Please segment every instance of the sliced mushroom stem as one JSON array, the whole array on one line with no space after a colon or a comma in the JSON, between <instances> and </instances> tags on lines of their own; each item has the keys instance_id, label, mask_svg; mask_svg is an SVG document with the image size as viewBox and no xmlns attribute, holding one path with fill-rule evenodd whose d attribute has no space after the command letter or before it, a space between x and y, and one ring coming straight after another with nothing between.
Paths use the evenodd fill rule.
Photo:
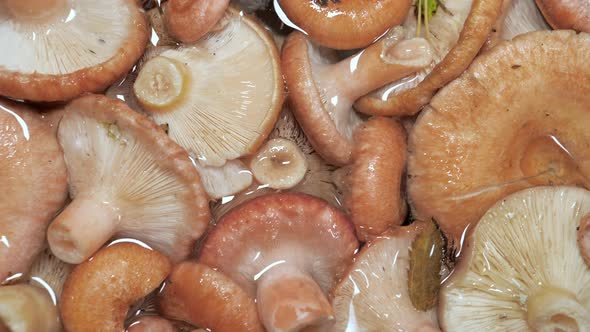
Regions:
<instances>
[{"instance_id":1,"label":"sliced mushroom stem","mask_svg":"<svg viewBox=\"0 0 590 332\"><path fill-rule=\"evenodd\" d=\"M29 19L42 20L53 16L61 12L66 8L67 0L5 0L5 5L10 13L15 17L22 19Z\"/></svg>"},{"instance_id":2,"label":"sliced mushroom stem","mask_svg":"<svg viewBox=\"0 0 590 332\"><path fill-rule=\"evenodd\" d=\"M81 263L99 249L113 235L115 228L115 224L119 217L114 207L92 198L76 197L58 217L53 222L49 227L48 236L48 241L51 249L55 256L68 263L73 264L77 264ZM84 216L84 220L80 219Z\"/></svg>"},{"instance_id":3,"label":"sliced mushroom stem","mask_svg":"<svg viewBox=\"0 0 590 332\"><path fill-rule=\"evenodd\" d=\"M172 109L170 107L181 99L186 86L186 78L187 76L183 67L178 61L172 59L164 56L156 56L144 64L134 84L133 89L135 95L142 106L151 112L161 112Z\"/></svg>"},{"instance_id":4,"label":"sliced mushroom stem","mask_svg":"<svg viewBox=\"0 0 590 332\"><path fill-rule=\"evenodd\" d=\"M0 287L0 332L9 331L15 331L31 332L36 331L55 332L59 331L59 316L57 308L52 301L48 294L42 290L33 286L24 284L7 286Z\"/></svg>"},{"instance_id":5,"label":"sliced mushroom stem","mask_svg":"<svg viewBox=\"0 0 590 332\"><path fill-rule=\"evenodd\" d=\"M333 310L326 297L316 282L307 274L292 267L278 265L264 273L258 283L257 296L259 312L264 325L269 331L299 331L308 326L315 326L333 319Z\"/></svg>"},{"instance_id":6,"label":"sliced mushroom stem","mask_svg":"<svg viewBox=\"0 0 590 332\"><path fill-rule=\"evenodd\" d=\"M543 332L556 331L565 331L569 332L580 331L588 331L588 326L590 326L590 310L576 300L576 296L565 290L554 288L543 289L536 294L528 298L527 303L527 319L530 326L535 331Z\"/></svg>"}]
</instances>

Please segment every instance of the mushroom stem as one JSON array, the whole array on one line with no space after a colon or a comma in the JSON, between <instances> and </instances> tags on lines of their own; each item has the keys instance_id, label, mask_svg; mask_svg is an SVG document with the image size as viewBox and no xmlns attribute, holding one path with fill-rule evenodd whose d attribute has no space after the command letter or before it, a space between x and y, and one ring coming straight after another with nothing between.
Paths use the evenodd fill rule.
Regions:
<instances>
[{"instance_id":1,"label":"mushroom stem","mask_svg":"<svg viewBox=\"0 0 590 332\"><path fill-rule=\"evenodd\" d=\"M116 209L108 203L99 201L88 197L76 197L58 217L53 221L48 230L48 241L51 249L55 256L64 261L71 264L77 264L81 263L89 257L101 247L114 234L116 222L121 217L116 213Z\"/></svg>"},{"instance_id":2,"label":"mushroom stem","mask_svg":"<svg viewBox=\"0 0 590 332\"><path fill-rule=\"evenodd\" d=\"M67 0L5 0L5 5L10 13L15 17L19 19L25 19L40 20L52 17L56 14L61 12L66 8Z\"/></svg>"},{"instance_id":3,"label":"mushroom stem","mask_svg":"<svg viewBox=\"0 0 590 332\"><path fill-rule=\"evenodd\" d=\"M257 299L259 312L264 326L270 331L299 331L308 326L320 325L326 321L333 319L333 310L320 287L308 274L294 268L283 265L278 265L265 272L258 282Z\"/></svg>"},{"instance_id":4,"label":"mushroom stem","mask_svg":"<svg viewBox=\"0 0 590 332\"><path fill-rule=\"evenodd\" d=\"M182 64L177 61L161 55L153 58L144 64L138 75L133 87L135 95L142 106L151 112L162 112L171 110L170 106L181 100L184 94L183 92L187 84L185 71Z\"/></svg>"},{"instance_id":5,"label":"mushroom stem","mask_svg":"<svg viewBox=\"0 0 590 332\"><path fill-rule=\"evenodd\" d=\"M576 296L562 289L552 288L542 290L536 294L528 298L527 305L527 319L530 326L534 331L544 332L555 331L565 331L569 332L582 331L587 331L587 327L590 326L590 311L577 301Z\"/></svg>"},{"instance_id":6,"label":"mushroom stem","mask_svg":"<svg viewBox=\"0 0 590 332\"><path fill-rule=\"evenodd\" d=\"M59 331L59 316L57 308L54 304L49 296L45 291L30 285L22 284L6 286L0 287L0 332L9 331L36 331L55 332Z\"/></svg>"}]
</instances>

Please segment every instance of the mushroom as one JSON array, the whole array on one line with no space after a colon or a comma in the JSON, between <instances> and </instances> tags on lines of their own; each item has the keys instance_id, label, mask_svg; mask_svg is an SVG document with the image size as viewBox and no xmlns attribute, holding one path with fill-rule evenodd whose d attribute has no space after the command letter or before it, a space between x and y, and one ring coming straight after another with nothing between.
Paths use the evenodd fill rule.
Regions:
<instances>
[{"instance_id":1,"label":"mushroom","mask_svg":"<svg viewBox=\"0 0 590 332\"><path fill-rule=\"evenodd\" d=\"M590 215L587 215L582 221L579 227L578 232L578 242L581 254L588 266L590 266Z\"/></svg>"},{"instance_id":2,"label":"mushroom","mask_svg":"<svg viewBox=\"0 0 590 332\"><path fill-rule=\"evenodd\" d=\"M158 316L150 315L138 317L133 323L131 323L126 331L127 332L177 332L177 330L173 324L169 321L165 319Z\"/></svg>"},{"instance_id":3,"label":"mushroom","mask_svg":"<svg viewBox=\"0 0 590 332\"><path fill-rule=\"evenodd\" d=\"M149 113L156 123L167 126L169 136L183 147L204 166L223 166L226 162L255 152L272 129L283 102L283 83L279 63L278 51L270 34L251 17L241 15L236 9L229 9L224 28L205 36L198 44L165 51L144 63L133 86L134 93L142 107Z\"/></svg>"},{"instance_id":4,"label":"mushroom","mask_svg":"<svg viewBox=\"0 0 590 332\"><path fill-rule=\"evenodd\" d=\"M442 327L448 331L487 331L491 330L514 331L587 331L590 326L590 267L585 265L576 245L576 228L584 216L590 212L590 192L580 188L568 187L537 187L521 191L504 198L488 210L473 230L468 239L453 273L443 286L440 299L439 316Z\"/></svg>"},{"instance_id":5,"label":"mushroom","mask_svg":"<svg viewBox=\"0 0 590 332\"><path fill-rule=\"evenodd\" d=\"M159 309L166 317L187 322L195 326L206 328L212 331L264 331L259 319L254 299L232 280L223 274L205 265L192 262L183 262L175 267L166 282L165 286L159 295Z\"/></svg>"},{"instance_id":6,"label":"mushroom","mask_svg":"<svg viewBox=\"0 0 590 332\"><path fill-rule=\"evenodd\" d=\"M238 283L250 297L256 298L261 321L268 331L298 331L309 326L319 325L333 318L332 309L326 297L327 293L344 273L359 245L352 226L341 212L324 201L314 197L295 193L281 193L258 197L240 205L224 215L206 239L198 261L217 269Z\"/></svg>"},{"instance_id":7,"label":"mushroom","mask_svg":"<svg viewBox=\"0 0 590 332\"><path fill-rule=\"evenodd\" d=\"M590 36L569 31L539 31L525 34L503 43L476 59L464 74L439 92L418 118L409 139L408 191L415 218L422 220L435 219L456 249L466 229L474 225L489 207L508 194L532 186L546 184L572 184L589 187L590 136L586 128L590 123L590 114L586 105L590 105Z\"/></svg>"},{"instance_id":8,"label":"mushroom","mask_svg":"<svg viewBox=\"0 0 590 332\"><path fill-rule=\"evenodd\" d=\"M132 111L121 101L97 95L89 95L78 99L69 104L59 126L59 141L63 149L68 171L72 202L57 217L48 228L47 237L52 252L59 258L69 263L82 263L112 237L132 237L143 241L161 251L175 261L179 261L189 254L194 243L205 230L209 222L208 198L201 185L200 178L187 153L169 138L161 128L144 116Z\"/></svg>"},{"instance_id":9,"label":"mushroom","mask_svg":"<svg viewBox=\"0 0 590 332\"><path fill-rule=\"evenodd\" d=\"M391 28L398 25L404 21L411 5L411 0L375 0L369 4L356 1L350 1L286 0L274 1L276 12L287 16L284 20L293 23L298 30L303 32L319 45L335 49L348 50L366 47L382 36Z\"/></svg>"},{"instance_id":10,"label":"mushroom","mask_svg":"<svg viewBox=\"0 0 590 332\"><path fill-rule=\"evenodd\" d=\"M402 176L405 170L406 158L406 134L404 128L398 123L388 118L372 118L357 129L354 135L353 161L348 179L349 187L345 196L345 205L356 228L357 237L363 242L372 236L380 235L393 226L399 226L403 223L407 210L405 200L402 195Z\"/></svg>"},{"instance_id":11,"label":"mushroom","mask_svg":"<svg viewBox=\"0 0 590 332\"><path fill-rule=\"evenodd\" d=\"M0 287L0 331L4 331L1 326L5 326L5 332L59 332L60 330L58 310L54 303L45 291L31 285L24 284L8 285Z\"/></svg>"},{"instance_id":12,"label":"mushroom","mask_svg":"<svg viewBox=\"0 0 590 332\"><path fill-rule=\"evenodd\" d=\"M415 309L411 302L408 287L408 271L410 263L410 247L414 239L418 234L421 227L416 225L412 225L395 230L391 235L378 238L371 242L361 250L350 267L348 274L334 289L333 305L335 314L335 322L330 331L337 331L438 331L435 311L431 310L423 312Z\"/></svg>"},{"instance_id":13,"label":"mushroom","mask_svg":"<svg viewBox=\"0 0 590 332\"><path fill-rule=\"evenodd\" d=\"M67 331L95 331L98 326L103 331L119 332L124 330L124 320L130 305L142 298L159 286L171 270L171 264L166 256L138 241L130 242L115 241L97 252L91 259L75 267L65 284L61 298L60 311L64 326Z\"/></svg>"},{"instance_id":14,"label":"mushroom","mask_svg":"<svg viewBox=\"0 0 590 332\"><path fill-rule=\"evenodd\" d=\"M0 199L0 211L2 218L0 225L0 283L10 277L27 272L35 257L43 248L45 231L49 222L64 204L67 196L67 181L65 164L56 138L55 131L51 126L49 120L43 119L37 111L25 105L0 99L0 187L2 191L2 199Z\"/></svg>"},{"instance_id":15,"label":"mushroom","mask_svg":"<svg viewBox=\"0 0 590 332\"><path fill-rule=\"evenodd\" d=\"M380 87L389 82L397 80L429 65L432 59L430 48L425 40L420 38L401 41L403 30L395 28L384 38L357 54L337 63L331 61L300 32L294 32L287 39L283 47L282 64L291 104L292 110L315 150L329 162L339 166L349 164L352 151L352 132L362 121L351 108L355 100L371 91Z\"/></svg>"},{"instance_id":16,"label":"mushroom","mask_svg":"<svg viewBox=\"0 0 590 332\"><path fill-rule=\"evenodd\" d=\"M207 166L202 166L197 160L194 163L202 179L203 185L210 198L214 199L218 199L236 194L246 189L251 185L253 180L252 173L242 161L238 160L232 160L226 162L224 166L219 167Z\"/></svg>"},{"instance_id":17,"label":"mushroom","mask_svg":"<svg viewBox=\"0 0 590 332\"><path fill-rule=\"evenodd\" d=\"M11 98L38 101L59 101L68 100L87 92L97 92L103 90L131 69L136 60L142 55L148 41L148 26L141 9L135 0L81 1L55 0L5 0L0 3L0 42L5 50L0 55L0 94Z\"/></svg>"},{"instance_id":18,"label":"mushroom","mask_svg":"<svg viewBox=\"0 0 590 332\"><path fill-rule=\"evenodd\" d=\"M577 31L590 32L590 3L586 0L536 0L537 5L550 25L556 29L573 29Z\"/></svg>"},{"instance_id":19,"label":"mushroom","mask_svg":"<svg viewBox=\"0 0 590 332\"><path fill-rule=\"evenodd\" d=\"M406 33L406 38L421 34L423 28L433 52L434 60L432 65L412 76L408 76L358 100L355 105L356 109L366 114L386 116L410 116L416 114L426 104L438 90L457 77L468 67L486 41L495 23L500 16L503 0L447 0L443 1L429 0L420 0L419 3L436 3L439 9L426 21L429 13L418 16L413 14L408 16L404 26ZM422 24L418 18L424 19L426 26L422 28Z\"/></svg>"},{"instance_id":20,"label":"mushroom","mask_svg":"<svg viewBox=\"0 0 590 332\"><path fill-rule=\"evenodd\" d=\"M308 168L305 156L296 143L290 140L282 138L275 138L268 141L252 159L250 163L250 168L254 176L259 183L274 189L288 189L294 187L303 180Z\"/></svg>"},{"instance_id":21,"label":"mushroom","mask_svg":"<svg viewBox=\"0 0 590 332\"><path fill-rule=\"evenodd\" d=\"M30 283L31 284L45 288L56 302L60 298L63 288L63 286L73 267L73 266L62 261L55 257L47 247L38 256L32 266L30 271L27 275Z\"/></svg>"},{"instance_id":22,"label":"mushroom","mask_svg":"<svg viewBox=\"0 0 590 332\"><path fill-rule=\"evenodd\" d=\"M169 0L161 5L164 13L164 22L169 33L178 40L184 43L190 43L195 42L208 33L217 23L223 16L229 4L230 0Z\"/></svg>"}]
</instances>

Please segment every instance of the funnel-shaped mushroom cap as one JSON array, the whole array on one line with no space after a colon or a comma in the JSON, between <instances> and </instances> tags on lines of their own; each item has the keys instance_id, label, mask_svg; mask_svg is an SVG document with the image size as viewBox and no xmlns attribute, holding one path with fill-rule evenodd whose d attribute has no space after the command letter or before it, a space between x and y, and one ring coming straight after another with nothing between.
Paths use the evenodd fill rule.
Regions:
<instances>
[{"instance_id":1,"label":"funnel-shaped mushroom cap","mask_svg":"<svg viewBox=\"0 0 590 332\"><path fill-rule=\"evenodd\" d=\"M519 192L503 199L487 211L474 230L463 249L458 266L442 288L439 307L441 324L447 331L488 331L492 330L513 331L587 331L590 326L590 267L585 264L578 250L576 242L576 230L582 218L590 212L590 192L575 187L536 187Z\"/></svg>"},{"instance_id":2,"label":"funnel-shaped mushroom cap","mask_svg":"<svg viewBox=\"0 0 590 332\"><path fill-rule=\"evenodd\" d=\"M0 203L0 283L13 274L26 273L34 258L42 249L47 225L65 202L67 195L67 181L65 164L56 138L55 131L50 125L49 121L43 120L36 111L22 104L0 100L0 186L1 190Z\"/></svg>"},{"instance_id":3,"label":"funnel-shaped mushroom cap","mask_svg":"<svg viewBox=\"0 0 590 332\"><path fill-rule=\"evenodd\" d=\"M368 2L349 0L341 1L293 0L280 0L274 4L282 12L301 30L305 32L315 42L320 45L331 48L348 50L366 47L383 35L391 28L403 22L410 8L412 1L408 0L376 0Z\"/></svg>"},{"instance_id":4,"label":"funnel-shaped mushroom cap","mask_svg":"<svg viewBox=\"0 0 590 332\"><path fill-rule=\"evenodd\" d=\"M273 331L289 331L298 330L306 326L318 324L332 318L332 311L325 295L345 272L358 245L352 226L343 214L322 200L302 194L285 193L268 195L253 199L235 208L223 216L207 238L201 251L200 262L218 269L236 281L251 296L256 298L261 319L266 328Z\"/></svg>"},{"instance_id":5,"label":"funnel-shaped mushroom cap","mask_svg":"<svg viewBox=\"0 0 590 332\"><path fill-rule=\"evenodd\" d=\"M435 2L439 3L438 8L434 14L424 26L420 25L413 8L403 26L406 30L407 36L422 35L417 31L424 31L433 50L434 60L433 64L413 76L409 76L393 83L375 93L362 98L355 104L355 108L363 113L386 116L402 116L413 115L429 102L432 97L438 90L457 77L468 67L486 41L493 26L501 14L502 0L447 0Z\"/></svg>"},{"instance_id":6,"label":"funnel-shaped mushroom cap","mask_svg":"<svg viewBox=\"0 0 590 332\"><path fill-rule=\"evenodd\" d=\"M556 29L572 29L585 32L590 32L590 3L586 0L536 0L536 2L549 24Z\"/></svg>"},{"instance_id":7,"label":"funnel-shaped mushroom cap","mask_svg":"<svg viewBox=\"0 0 590 332\"><path fill-rule=\"evenodd\" d=\"M56 332L60 331L59 314L55 304L47 293L42 289L29 285L21 284L5 286L0 287L0 331L5 332ZM6 325L6 329L1 328Z\"/></svg>"},{"instance_id":8,"label":"funnel-shaped mushroom cap","mask_svg":"<svg viewBox=\"0 0 590 332\"><path fill-rule=\"evenodd\" d=\"M435 219L449 238L457 244L466 227L478 221L486 210L499 199L518 190L540 184L574 184L590 187L590 151L587 147L590 142L590 133L587 129L590 124L590 65L590 35L566 31L531 32L503 43L476 59L468 71L438 93L417 121L410 137L410 148L408 189L416 217L422 220Z\"/></svg>"},{"instance_id":9,"label":"funnel-shaped mushroom cap","mask_svg":"<svg viewBox=\"0 0 590 332\"><path fill-rule=\"evenodd\" d=\"M186 149L205 166L221 166L226 162L256 151L271 130L281 109L283 101L283 83L277 47L268 32L252 18L244 16L234 9L229 9L224 28L206 36L197 44L163 52L144 64L134 84L134 93L140 103L158 124L168 124L170 137Z\"/></svg>"},{"instance_id":10,"label":"funnel-shaped mushroom cap","mask_svg":"<svg viewBox=\"0 0 590 332\"><path fill-rule=\"evenodd\" d=\"M148 27L145 19L135 0L109 0L99 1L77 0L73 1L65 0L44 1L40 0L8 0L0 2L0 43L4 49L0 54L0 95L37 101L50 101L69 100L85 92L96 92L105 88L127 72L144 51L148 36Z\"/></svg>"},{"instance_id":11,"label":"funnel-shaped mushroom cap","mask_svg":"<svg viewBox=\"0 0 590 332\"><path fill-rule=\"evenodd\" d=\"M72 202L49 227L48 240L53 253L62 260L72 263L80 263L89 257L111 237L129 237L141 240L167 254L172 260L177 261L188 255L195 240L203 233L209 222L208 198L201 185L200 178L187 153L169 138L161 128L144 116L130 110L123 102L96 95L90 95L76 100L69 105L59 127L59 140L64 152L68 172Z\"/></svg>"},{"instance_id":12,"label":"funnel-shaped mushroom cap","mask_svg":"<svg viewBox=\"0 0 590 332\"><path fill-rule=\"evenodd\" d=\"M192 262L184 262L176 266L168 278L165 286L159 296L159 309L167 317L177 320L185 321L195 326L207 328L213 331L256 331L260 332L264 330L259 320L254 298L250 296L239 286L234 281L223 274L205 265Z\"/></svg>"},{"instance_id":13,"label":"funnel-shaped mushroom cap","mask_svg":"<svg viewBox=\"0 0 590 332\"><path fill-rule=\"evenodd\" d=\"M432 310L424 312L416 310L411 302L408 287L408 271L410 264L410 248L420 229L413 225L396 230L393 235L379 238L370 243L356 256L347 276L335 288L333 302L335 317L335 323L330 331L424 331L437 331L436 313Z\"/></svg>"}]
</instances>

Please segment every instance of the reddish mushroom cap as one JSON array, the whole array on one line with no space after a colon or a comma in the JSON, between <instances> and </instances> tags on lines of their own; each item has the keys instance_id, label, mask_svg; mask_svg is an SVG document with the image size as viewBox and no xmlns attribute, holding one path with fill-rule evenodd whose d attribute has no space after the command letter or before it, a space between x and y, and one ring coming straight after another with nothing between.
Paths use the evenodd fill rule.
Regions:
<instances>
[{"instance_id":1,"label":"reddish mushroom cap","mask_svg":"<svg viewBox=\"0 0 590 332\"><path fill-rule=\"evenodd\" d=\"M551 26L556 29L572 29L585 32L590 32L590 3L586 0L535 0L538 6L546 19Z\"/></svg>"},{"instance_id":2,"label":"reddish mushroom cap","mask_svg":"<svg viewBox=\"0 0 590 332\"><path fill-rule=\"evenodd\" d=\"M195 42L209 32L223 16L229 4L230 0L169 0L162 5L164 13L165 24L169 33L178 40L185 43Z\"/></svg>"}]
</instances>

